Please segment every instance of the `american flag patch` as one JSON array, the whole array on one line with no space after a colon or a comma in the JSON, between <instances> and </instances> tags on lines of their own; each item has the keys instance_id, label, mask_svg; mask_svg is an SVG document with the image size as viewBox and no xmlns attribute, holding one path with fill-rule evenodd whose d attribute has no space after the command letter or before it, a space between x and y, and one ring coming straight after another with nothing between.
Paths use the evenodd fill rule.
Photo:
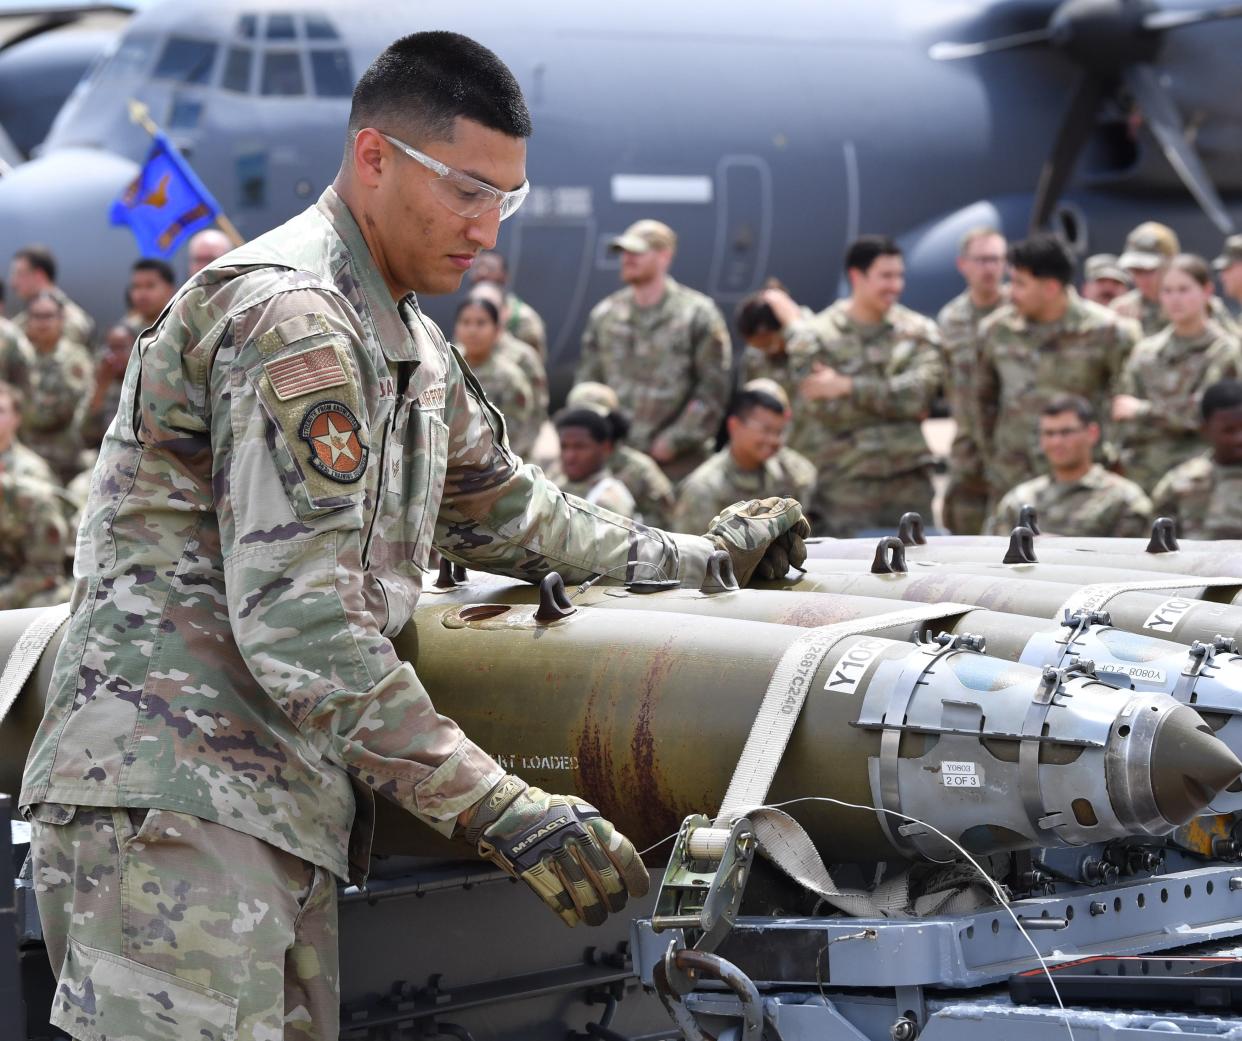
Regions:
<instances>
[{"instance_id":1,"label":"american flag patch","mask_svg":"<svg viewBox=\"0 0 1242 1041\"><path fill-rule=\"evenodd\" d=\"M312 392L342 385L348 381L346 373L334 346L326 345L307 349L281 359L265 362L264 367L276 395L283 402Z\"/></svg>"}]
</instances>

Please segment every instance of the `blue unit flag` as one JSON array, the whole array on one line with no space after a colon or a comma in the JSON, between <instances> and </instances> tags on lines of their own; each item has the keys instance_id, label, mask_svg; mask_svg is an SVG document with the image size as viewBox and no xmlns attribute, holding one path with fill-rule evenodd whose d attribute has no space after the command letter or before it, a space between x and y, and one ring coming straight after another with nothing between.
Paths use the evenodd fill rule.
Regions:
<instances>
[{"instance_id":1,"label":"blue unit flag","mask_svg":"<svg viewBox=\"0 0 1242 1041\"><path fill-rule=\"evenodd\" d=\"M163 133L155 132L152 146L138 175L112 205L110 216L113 225L129 225L144 256L169 257L186 237L211 224L222 209L187 162Z\"/></svg>"}]
</instances>

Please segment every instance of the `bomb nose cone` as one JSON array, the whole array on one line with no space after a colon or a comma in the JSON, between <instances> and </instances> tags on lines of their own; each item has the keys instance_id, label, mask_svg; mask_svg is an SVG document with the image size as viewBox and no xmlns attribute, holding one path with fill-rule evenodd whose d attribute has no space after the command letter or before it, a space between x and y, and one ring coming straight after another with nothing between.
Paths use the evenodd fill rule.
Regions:
<instances>
[{"instance_id":1,"label":"bomb nose cone","mask_svg":"<svg viewBox=\"0 0 1242 1041\"><path fill-rule=\"evenodd\" d=\"M1210 728L1195 711L1182 706L1167 715L1156 734L1152 751L1152 784L1157 806L1162 816L1171 823L1180 825L1203 811L1218 794L1242 775L1242 761L1221 741L1212 734Z\"/></svg>"}]
</instances>

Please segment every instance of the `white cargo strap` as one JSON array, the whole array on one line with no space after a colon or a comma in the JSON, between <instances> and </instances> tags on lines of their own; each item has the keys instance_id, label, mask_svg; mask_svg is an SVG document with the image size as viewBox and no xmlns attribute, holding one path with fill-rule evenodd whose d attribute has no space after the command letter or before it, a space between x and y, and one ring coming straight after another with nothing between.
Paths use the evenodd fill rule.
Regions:
<instances>
[{"instance_id":1,"label":"white cargo strap","mask_svg":"<svg viewBox=\"0 0 1242 1041\"><path fill-rule=\"evenodd\" d=\"M806 630L790 645L774 671L716 819L717 826L729 825L744 815L754 823L756 841L763 854L796 881L845 913L856 916L888 916L905 913L910 905L907 873L903 872L872 890L845 889L838 887L807 833L793 818L779 809L762 808L816 673L826 656L841 640L899 626L918 624L975 610L971 605L953 603L921 604L885 614ZM955 891L940 897L945 902L955 899Z\"/></svg>"},{"instance_id":2,"label":"white cargo strap","mask_svg":"<svg viewBox=\"0 0 1242 1041\"><path fill-rule=\"evenodd\" d=\"M44 609L25 629L16 643L0 676L0 723L4 720L51 641L70 616L71 610L69 603L65 603Z\"/></svg>"},{"instance_id":3,"label":"white cargo strap","mask_svg":"<svg viewBox=\"0 0 1242 1041\"><path fill-rule=\"evenodd\" d=\"M1169 580L1153 580L1134 582L1103 583L1085 586L1075 591L1063 605L1058 613L1058 617L1079 611L1099 611L1120 593L1166 591L1202 587L1218 587L1236 585L1242 586L1242 579L1234 577L1219 577L1207 578L1179 576L1170 576Z\"/></svg>"}]
</instances>

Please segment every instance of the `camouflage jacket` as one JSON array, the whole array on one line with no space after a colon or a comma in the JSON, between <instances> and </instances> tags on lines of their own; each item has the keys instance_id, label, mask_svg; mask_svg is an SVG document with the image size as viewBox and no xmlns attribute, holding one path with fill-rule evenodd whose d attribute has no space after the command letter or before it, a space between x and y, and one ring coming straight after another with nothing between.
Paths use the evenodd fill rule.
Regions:
<instances>
[{"instance_id":1,"label":"camouflage jacket","mask_svg":"<svg viewBox=\"0 0 1242 1041\"><path fill-rule=\"evenodd\" d=\"M669 529L675 503L674 484L650 456L625 444L617 444L608 464L609 473L624 485L634 499L636 514L645 525ZM559 468L559 459L548 468L548 476L562 488L566 487L565 479Z\"/></svg>"},{"instance_id":2,"label":"camouflage jacket","mask_svg":"<svg viewBox=\"0 0 1242 1041\"><path fill-rule=\"evenodd\" d=\"M1012 304L1004 305L982 322L979 329L979 363L975 383L978 435L990 486L997 495L1042 470L1045 464L1038 448L1038 416L1045 403L1059 393L1080 394L1092 402L1101 417L1106 417L1120 374L1134 342L1132 327L1103 307L1085 300L1070 288L1068 308L1060 320L1049 323L1030 324Z\"/></svg>"},{"instance_id":3,"label":"camouflage jacket","mask_svg":"<svg viewBox=\"0 0 1242 1041\"><path fill-rule=\"evenodd\" d=\"M950 461L956 477L982 482L984 477L982 456L977 443L976 403L973 388L978 359L977 334L979 323L1005 302L1003 296L991 307L979 308L971 300L969 291L964 291L941 308L936 319L940 335L945 395L956 428L950 451Z\"/></svg>"},{"instance_id":4,"label":"camouflage jacket","mask_svg":"<svg viewBox=\"0 0 1242 1041\"><path fill-rule=\"evenodd\" d=\"M53 286L48 292L62 305L64 320L64 337L88 350L93 344L95 333L95 323L86 311L77 304L58 286ZM14 323L25 332L27 318L25 310L14 318Z\"/></svg>"},{"instance_id":5,"label":"camouflage jacket","mask_svg":"<svg viewBox=\"0 0 1242 1041\"><path fill-rule=\"evenodd\" d=\"M796 396L790 445L816 465L821 484L836 478L882 478L916 469L932 462L920 425L928 413L942 377L938 332L932 320L898 304L878 326L861 327L848 315L849 299L839 301L814 317L789 327L790 368L796 383L812 373L816 361L854 379L851 396L830 401L808 401Z\"/></svg>"},{"instance_id":6,"label":"camouflage jacket","mask_svg":"<svg viewBox=\"0 0 1242 1041\"><path fill-rule=\"evenodd\" d=\"M816 482L816 468L801 454L784 446L757 471L744 471L737 464L730 449L727 445L686 477L679 486L673 521L673 530L694 534L706 532L713 518L726 507L741 501L777 496L793 497L807 508Z\"/></svg>"},{"instance_id":7,"label":"camouflage jacket","mask_svg":"<svg viewBox=\"0 0 1242 1041\"><path fill-rule=\"evenodd\" d=\"M520 456L529 456L540 431L544 417L534 391L522 369L505 354L501 354L498 344L489 359L471 368L490 401L502 414L511 447Z\"/></svg>"},{"instance_id":8,"label":"camouflage jacket","mask_svg":"<svg viewBox=\"0 0 1242 1041\"><path fill-rule=\"evenodd\" d=\"M740 385L762 378L771 379L784 389L792 408L798 408L797 384L793 377L788 353L775 357L770 356L752 346L747 346L744 351L742 362L743 370Z\"/></svg>"},{"instance_id":9,"label":"camouflage jacket","mask_svg":"<svg viewBox=\"0 0 1242 1041\"><path fill-rule=\"evenodd\" d=\"M541 317L533 308L511 291L506 297L506 307L509 314L505 329L518 339L535 349L541 361L546 361L547 353L546 332L545 323Z\"/></svg>"},{"instance_id":10,"label":"camouflage jacket","mask_svg":"<svg viewBox=\"0 0 1242 1041\"><path fill-rule=\"evenodd\" d=\"M343 876L365 872L375 789L444 832L502 776L502 768L433 707L412 666L399 660L389 639L411 618L432 547L476 568L535 582L553 568L573 582L612 568L618 576L654 571L700 582L711 542L645 529L566 496L509 450L499 415L411 295L394 302L347 207L332 189L286 224L221 258L184 284L157 324L139 337L126 372L121 408L104 441L79 532L72 614L56 664L47 709L30 752L20 802L173 809L232 827Z\"/></svg>"},{"instance_id":11,"label":"camouflage jacket","mask_svg":"<svg viewBox=\"0 0 1242 1041\"><path fill-rule=\"evenodd\" d=\"M1177 336L1171 325L1136 344L1121 374L1117 392L1141 399L1140 411L1136 419L1115 424L1114 429L1126 475L1150 492L1167 471L1202 451L1198 430L1201 420L1198 404L1206 387L1221 379L1237 377L1242 368L1242 346L1213 323L1209 323L1204 334L1189 340Z\"/></svg>"},{"instance_id":12,"label":"camouflage jacket","mask_svg":"<svg viewBox=\"0 0 1242 1041\"><path fill-rule=\"evenodd\" d=\"M1132 289L1113 300L1109 306L1118 315L1138 322L1141 330L1142 337L1148 337L1156 334L1166 327L1168 323L1159 301L1152 301L1143 296L1138 289Z\"/></svg>"},{"instance_id":13,"label":"camouflage jacket","mask_svg":"<svg viewBox=\"0 0 1242 1041\"><path fill-rule=\"evenodd\" d=\"M30 382L30 370L32 362L32 348L19 327L7 319L0 317L0 379L21 390L24 394L29 392Z\"/></svg>"},{"instance_id":14,"label":"camouflage jacket","mask_svg":"<svg viewBox=\"0 0 1242 1041\"><path fill-rule=\"evenodd\" d=\"M81 424L86 405L94 390L94 365L87 349L64 337L50 352L33 351L28 400L23 412L22 433L27 445L46 460L62 482L68 482L80 469L79 457L83 446Z\"/></svg>"},{"instance_id":15,"label":"camouflage jacket","mask_svg":"<svg viewBox=\"0 0 1242 1041\"><path fill-rule=\"evenodd\" d=\"M68 535L60 502L52 485L8 472L0 472L0 610L53 605L64 601L69 593L65 578Z\"/></svg>"},{"instance_id":16,"label":"camouflage jacket","mask_svg":"<svg viewBox=\"0 0 1242 1041\"><path fill-rule=\"evenodd\" d=\"M1105 470L1101 465L1095 463L1081 479L1071 482L1060 482L1045 474L1017 485L1002 498L985 526L985 534L1008 535L1019 522L1019 514L1024 504L1036 506L1041 531L1065 536L1139 537L1149 534L1153 517L1151 500L1136 483Z\"/></svg>"},{"instance_id":17,"label":"camouflage jacket","mask_svg":"<svg viewBox=\"0 0 1242 1041\"><path fill-rule=\"evenodd\" d=\"M13 474L23 478L31 479L55 486L61 483L43 457L15 439L8 450L0 452L0 472Z\"/></svg>"},{"instance_id":18,"label":"camouflage jacket","mask_svg":"<svg viewBox=\"0 0 1242 1041\"><path fill-rule=\"evenodd\" d=\"M562 491L617 514L643 521L644 518L637 514L635 499L626 486L613 475L609 468L605 468L585 480L576 482L564 478L557 483Z\"/></svg>"},{"instance_id":19,"label":"camouflage jacket","mask_svg":"<svg viewBox=\"0 0 1242 1041\"><path fill-rule=\"evenodd\" d=\"M1232 312L1218 294L1210 296L1208 308L1210 319L1214 322L1227 334L1242 343L1242 322L1239 321L1239 317Z\"/></svg>"},{"instance_id":20,"label":"camouflage jacket","mask_svg":"<svg viewBox=\"0 0 1242 1041\"><path fill-rule=\"evenodd\" d=\"M584 334L575 382L599 381L615 389L622 409L633 421L628 439L638 448L647 452L658 436L667 439L676 455L689 455L706 450L713 442L724 414L730 387L730 342L723 317L711 299L668 278L661 301L648 309L636 306L631 289L627 287L607 297L592 309Z\"/></svg>"},{"instance_id":21,"label":"camouflage jacket","mask_svg":"<svg viewBox=\"0 0 1242 1041\"><path fill-rule=\"evenodd\" d=\"M534 395L535 408L540 412L541 420L547 416L549 403L549 388L546 368L542 359L530 345L507 331L502 331L496 343L496 353L513 363L521 370L529 383Z\"/></svg>"},{"instance_id":22,"label":"camouflage jacket","mask_svg":"<svg viewBox=\"0 0 1242 1041\"><path fill-rule=\"evenodd\" d=\"M1242 539L1242 466L1221 466L1215 463L1209 450L1177 466L1159 481L1152 496L1156 516L1167 516L1175 521L1178 537L1192 539Z\"/></svg>"}]
</instances>

